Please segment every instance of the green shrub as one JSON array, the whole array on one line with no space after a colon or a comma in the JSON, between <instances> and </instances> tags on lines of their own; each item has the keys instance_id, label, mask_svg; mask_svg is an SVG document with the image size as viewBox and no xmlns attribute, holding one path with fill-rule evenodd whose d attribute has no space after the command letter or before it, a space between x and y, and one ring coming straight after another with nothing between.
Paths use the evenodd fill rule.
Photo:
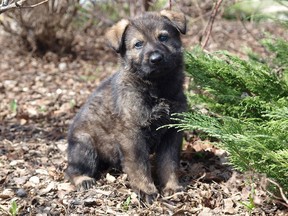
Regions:
<instances>
[{"instance_id":1,"label":"green shrub","mask_svg":"<svg viewBox=\"0 0 288 216\"><path fill-rule=\"evenodd\" d=\"M215 137L220 142L214 142L215 145L227 150L231 164L241 171L251 170L259 173L263 173L279 182L287 193L288 189L288 99L288 60L287 56L288 41L280 39L275 41L265 40L265 46L273 52L273 56L272 60L265 63L253 60L243 60L226 52L219 52L211 54L204 53L199 47L186 54L186 70L191 79L189 90L187 94L191 107L190 111L174 118L178 120L178 124L168 126L177 128L180 130L195 130L199 131L206 136Z\"/></svg>"}]
</instances>

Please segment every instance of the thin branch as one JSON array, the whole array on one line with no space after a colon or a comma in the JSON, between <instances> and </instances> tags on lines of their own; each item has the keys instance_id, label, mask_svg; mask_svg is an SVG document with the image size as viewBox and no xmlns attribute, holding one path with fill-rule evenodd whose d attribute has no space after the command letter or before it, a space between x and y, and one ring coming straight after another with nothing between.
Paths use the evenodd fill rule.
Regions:
<instances>
[{"instance_id":1,"label":"thin branch","mask_svg":"<svg viewBox=\"0 0 288 216\"><path fill-rule=\"evenodd\" d=\"M0 14L5 12L9 10L10 10L17 8L33 8L45 3L49 1L50 0L44 0L38 3L32 5L24 6L23 5L23 4L28 1L26 0L19 0L17 1L18 0L14 1L14 2L7 5L6 4L2 4L0 7Z\"/></svg>"},{"instance_id":2,"label":"thin branch","mask_svg":"<svg viewBox=\"0 0 288 216\"><path fill-rule=\"evenodd\" d=\"M288 208L288 204L287 204L281 200L283 199L277 196L271 192L267 190L266 189L267 194L271 196L273 198L273 202L278 203L276 204L280 204Z\"/></svg>"},{"instance_id":3,"label":"thin branch","mask_svg":"<svg viewBox=\"0 0 288 216\"><path fill-rule=\"evenodd\" d=\"M268 178L267 180L278 188L280 193L281 197L286 204L288 204L288 200L283 191L282 187L276 182Z\"/></svg>"},{"instance_id":4,"label":"thin branch","mask_svg":"<svg viewBox=\"0 0 288 216\"><path fill-rule=\"evenodd\" d=\"M208 23L206 27L204 32L205 38L203 43L201 47L204 49L206 46L209 40L209 38L211 34L213 24L219 8L223 0L218 0L215 5L214 7Z\"/></svg>"},{"instance_id":5,"label":"thin branch","mask_svg":"<svg viewBox=\"0 0 288 216\"><path fill-rule=\"evenodd\" d=\"M21 8L33 8L43 4L49 1L50 0L43 0L42 2L36 3L32 5L25 6L21 6Z\"/></svg>"},{"instance_id":6,"label":"thin branch","mask_svg":"<svg viewBox=\"0 0 288 216\"><path fill-rule=\"evenodd\" d=\"M168 200L174 197L177 197L179 195L185 195L186 193L182 191L181 192L177 192L169 196L166 196L162 197L162 200Z\"/></svg>"}]
</instances>

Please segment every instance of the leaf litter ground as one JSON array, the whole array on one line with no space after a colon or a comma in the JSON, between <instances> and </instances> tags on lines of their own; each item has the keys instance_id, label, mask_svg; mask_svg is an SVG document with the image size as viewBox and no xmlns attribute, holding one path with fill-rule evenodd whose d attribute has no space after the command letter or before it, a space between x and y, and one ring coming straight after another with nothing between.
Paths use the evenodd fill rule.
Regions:
<instances>
[{"instance_id":1,"label":"leaf litter ground","mask_svg":"<svg viewBox=\"0 0 288 216\"><path fill-rule=\"evenodd\" d=\"M227 153L215 147L207 140L201 140L194 134L187 134L183 148L179 173L180 180L184 186L185 190L168 197L159 196L153 204L148 206L140 201L135 193L130 189L126 174L111 170L103 174L93 189L78 192L65 178L64 171L67 164L66 155L66 149L67 145L66 136L68 126L72 118L91 92L103 78L115 71L117 67L117 57L103 45L105 39L99 35L95 38L80 38L78 52L81 57L73 58L69 56L59 57L52 53L47 53L43 58L35 57L18 49L16 44L9 40L5 34L0 34L1 49L0 72L0 183L0 209L1 215L8 215L13 201L16 202L19 215L197 215L201 216L224 215L287 215L287 209L271 200L265 190L266 181L264 176L253 173L239 173L227 164ZM263 53L263 49L253 37L249 37L247 30L260 37L263 29L257 28L251 24L244 30L238 22L216 22L208 50L226 49L243 57L243 47L249 47ZM188 49L198 43L200 27L194 25L183 39L185 45ZM268 25L264 29L275 33L275 29ZM284 34L279 28L279 35ZM87 46L93 51L89 53Z\"/></svg>"}]
</instances>

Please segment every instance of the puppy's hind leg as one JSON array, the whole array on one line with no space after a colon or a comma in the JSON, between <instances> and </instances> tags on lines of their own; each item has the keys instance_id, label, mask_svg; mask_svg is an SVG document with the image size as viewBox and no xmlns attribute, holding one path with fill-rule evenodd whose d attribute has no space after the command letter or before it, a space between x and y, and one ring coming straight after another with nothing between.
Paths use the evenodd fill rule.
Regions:
<instances>
[{"instance_id":1,"label":"puppy's hind leg","mask_svg":"<svg viewBox=\"0 0 288 216\"><path fill-rule=\"evenodd\" d=\"M95 179L97 172L99 160L96 150L94 146L93 141L90 135L86 133L78 133L69 137L68 142L68 166L66 170L66 173L71 182L76 186L78 190L88 189L92 187L95 183Z\"/></svg>"}]
</instances>

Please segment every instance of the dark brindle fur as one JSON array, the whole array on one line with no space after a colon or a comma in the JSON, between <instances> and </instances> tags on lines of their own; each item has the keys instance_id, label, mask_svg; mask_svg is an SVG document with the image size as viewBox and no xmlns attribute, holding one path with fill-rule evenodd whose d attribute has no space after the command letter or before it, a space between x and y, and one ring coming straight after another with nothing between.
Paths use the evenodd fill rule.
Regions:
<instances>
[{"instance_id":1,"label":"dark brindle fur","mask_svg":"<svg viewBox=\"0 0 288 216\"><path fill-rule=\"evenodd\" d=\"M101 83L75 117L68 134L68 163L67 174L72 182L79 188L89 188L95 183L94 179L103 165L121 165L123 171L127 173L132 187L146 197L153 197L157 192L151 173L151 167L148 154L155 153L156 159L156 171L160 189L165 193L170 193L180 189L176 173L178 168L182 139L182 133L172 129L156 129L159 127L172 122L170 118L171 114L186 111L186 101L183 91L183 80L184 82L182 47L179 33L185 33L186 29L185 18L183 14L170 11L161 11L160 13L152 12L146 13L140 17L129 20L122 20L112 27L106 34L112 48L116 50L121 56L121 66L119 71Z\"/></svg>"}]
</instances>

